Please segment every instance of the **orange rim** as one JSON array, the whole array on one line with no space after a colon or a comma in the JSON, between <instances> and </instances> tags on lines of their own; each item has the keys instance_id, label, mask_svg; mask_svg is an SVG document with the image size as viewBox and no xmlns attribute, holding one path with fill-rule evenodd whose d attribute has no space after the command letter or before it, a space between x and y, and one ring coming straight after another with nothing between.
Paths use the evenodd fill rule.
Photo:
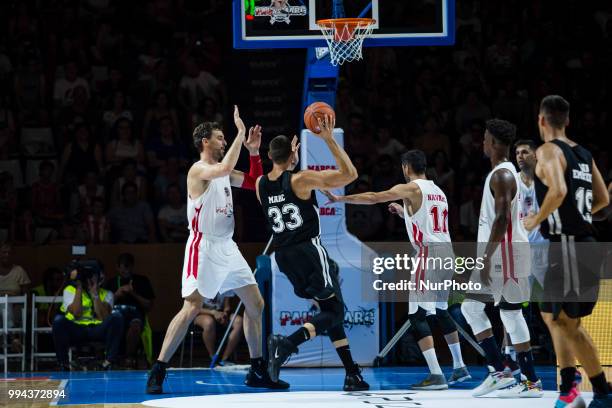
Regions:
<instances>
[{"instance_id":1,"label":"orange rim","mask_svg":"<svg viewBox=\"0 0 612 408\"><path fill-rule=\"evenodd\" d=\"M347 25L350 27L367 27L376 23L376 20L368 18L340 18L338 19L327 19L319 20L315 23L320 26L329 28L333 27L335 28L342 25Z\"/></svg>"}]
</instances>

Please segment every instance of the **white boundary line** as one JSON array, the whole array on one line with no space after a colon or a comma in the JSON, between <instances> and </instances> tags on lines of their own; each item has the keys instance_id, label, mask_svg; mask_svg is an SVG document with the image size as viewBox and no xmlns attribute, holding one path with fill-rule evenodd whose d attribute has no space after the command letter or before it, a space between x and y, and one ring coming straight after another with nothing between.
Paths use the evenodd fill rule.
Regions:
<instances>
[{"instance_id":1,"label":"white boundary line","mask_svg":"<svg viewBox=\"0 0 612 408\"><path fill-rule=\"evenodd\" d=\"M58 391L64 391L67 384L69 380L66 379L62 379L58 387ZM60 397L59 393L50 403L49 405L52 406L57 406L60 398Z\"/></svg>"}]
</instances>

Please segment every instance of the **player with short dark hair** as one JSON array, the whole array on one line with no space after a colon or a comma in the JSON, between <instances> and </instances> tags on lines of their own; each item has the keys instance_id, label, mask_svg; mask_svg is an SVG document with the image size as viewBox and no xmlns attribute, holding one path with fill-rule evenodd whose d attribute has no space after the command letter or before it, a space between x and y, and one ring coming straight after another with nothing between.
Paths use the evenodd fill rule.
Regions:
<instances>
[{"instance_id":1,"label":"player with short dark hair","mask_svg":"<svg viewBox=\"0 0 612 408\"><path fill-rule=\"evenodd\" d=\"M530 299L530 285L529 276L531 272L528 234L521 221L522 198L520 194L520 178L514 166L509 160L510 148L516 133L516 126L506 120L493 119L486 122L486 128L483 145L484 155L490 159L492 169L485 181L479 219L478 240L478 255L483 258L484 265L479 274L472 274L472 281L479 281L490 295L499 310L502 323L517 353L518 364L526 380L519 376L519 382L514 378L511 372L505 369L499 347L493 333L491 322L485 312L485 304L482 300L468 294L468 298L462 303L462 312L476 337L485 352L489 366L489 374L481 384L473 391L473 396L482 396L498 390L497 397L504 398L531 398L543 396L542 384L535 372L530 343L530 333L522 311L522 304Z\"/></svg>"},{"instance_id":2,"label":"player with short dark hair","mask_svg":"<svg viewBox=\"0 0 612 408\"><path fill-rule=\"evenodd\" d=\"M297 166L299 145L295 136L291 142L286 136L277 136L270 143L269 156L273 161L273 170L257 179L257 195L273 233L274 259L281 272L285 274L292 285L297 296L315 301L321 311L290 336L271 335L268 341L269 364L267 369L273 382L278 379L280 368L291 354L297 353L299 345L326 332L333 344L346 371L343 390L348 391L368 390L369 386L362 377L359 366L353 361L344 327L345 308L338 278L338 266L329 256L320 239L319 212L314 190L343 187L357 178L357 172L346 152L340 147L333 137L334 119L326 114L324 119L318 118L320 133L316 135L324 140L335 158L337 169L320 171L302 170L292 175L291 171Z\"/></svg>"},{"instance_id":3,"label":"player with short dark hair","mask_svg":"<svg viewBox=\"0 0 612 408\"><path fill-rule=\"evenodd\" d=\"M561 374L560 395L555 407L584 406L575 384L576 360L580 363L588 375L594 391L594 398L589 407L612 406L612 400L609 396L609 387L594 344L590 336L581 324L581 319L591 314L596 302L599 286L599 274L597 265L584 265L591 260L597 261L596 248L591 245L576 245L576 243L596 243L592 226L592 215L607 206L610 200L604 181L590 152L566 136L566 128L569 124L570 103L559 95L548 95L541 101L538 122L539 131L544 144L537 149L537 164L535 170L535 187L540 208L538 212L525 218L524 225L529 230L533 230L539 225L544 236L560 247L561 251L551 250L549 254L550 264L544 283L544 294L550 301L542 302L541 307L542 316L551 333ZM585 299L580 294L593 294Z\"/></svg>"},{"instance_id":4,"label":"player with short dark hair","mask_svg":"<svg viewBox=\"0 0 612 408\"><path fill-rule=\"evenodd\" d=\"M448 226L448 204L445 193L432 181L426 178L427 159L424 152L420 150L410 150L401 156L402 168L406 183L398 184L386 191L378 192L368 192L343 196L337 196L329 192L325 192L331 201L370 205L398 200L402 200L403 206L395 202L389 203L389 211L398 215L405 220L408 235L419 257L454 258ZM448 384L455 384L472 378L463 361L457 330L448 312L448 290L429 291L417 286L417 290L411 293L408 306L412 332L421 350L431 373L420 382L410 387L416 390L443 390L448 388ZM428 320L436 320L445 337L453 359L453 372L447 381L444 376L437 358L432 333ZM418 267L412 275L416 286L426 281L436 283L452 279L454 270Z\"/></svg>"}]
</instances>

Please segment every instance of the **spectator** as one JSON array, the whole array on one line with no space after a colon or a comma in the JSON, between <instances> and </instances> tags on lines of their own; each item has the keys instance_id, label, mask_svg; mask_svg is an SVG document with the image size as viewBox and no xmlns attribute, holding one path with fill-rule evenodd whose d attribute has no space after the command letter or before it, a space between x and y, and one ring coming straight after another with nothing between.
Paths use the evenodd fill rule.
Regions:
<instances>
[{"instance_id":1,"label":"spectator","mask_svg":"<svg viewBox=\"0 0 612 408\"><path fill-rule=\"evenodd\" d=\"M109 167L115 167L123 161L128 159L135 160L139 167L144 166L144 149L141 141L136 138L134 134L133 124L131 120L126 118L119 118L115 123L112 134L114 138L107 144L106 151L106 161Z\"/></svg>"},{"instance_id":2,"label":"spectator","mask_svg":"<svg viewBox=\"0 0 612 408\"><path fill-rule=\"evenodd\" d=\"M187 220L186 206L184 197L181 193L179 186L175 184L170 184L167 189L167 204L162 207L158 215L158 219L161 236L164 242L186 242L189 235Z\"/></svg>"},{"instance_id":3,"label":"spectator","mask_svg":"<svg viewBox=\"0 0 612 408\"><path fill-rule=\"evenodd\" d=\"M42 71L40 61L38 58L32 56L28 60L25 69L21 69L15 76L14 83L14 88L19 116L20 122L29 125L47 125L48 121L48 114L45 106L47 98L47 87L45 77Z\"/></svg>"},{"instance_id":4,"label":"spectator","mask_svg":"<svg viewBox=\"0 0 612 408\"><path fill-rule=\"evenodd\" d=\"M164 161L171 157L178 158L182 167L186 166L187 151L185 147L177 138L174 132L171 118L167 116L160 119L160 134L152 139L147 145L146 152L147 156L148 168L157 169L164 164Z\"/></svg>"},{"instance_id":5,"label":"spectator","mask_svg":"<svg viewBox=\"0 0 612 408\"><path fill-rule=\"evenodd\" d=\"M12 249L11 245L5 242L0 245L0 296L8 295L11 296L19 296L28 292L31 281L26 271L21 266L17 265L12 262ZM7 319L9 328L19 326L21 322L21 315L19 305L16 304L9 308ZM20 352L22 348L22 341L19 335L9 337L12 352Z\"/></svg>"},{"instance_id":6,"label":"spectator","mask_svg":"<svg viewBox=\"0 0 612 408\"><path fill-rule=\"evenodd\" d=\"M372 187L374 191L383 191L388 189L395 185L399 180L397 172L395 170L394 161L392 157L388 155L383 155L378 157L373 168L372 181Z\"/></svg>"},{"instance_id":7,"label":"spectator","mask_svg":"<svg viewBox=\"0 0 612 408\"><path fill-rule=\"evenodd\" d=\"M429 168L431 172L430 178L444 191L450 201L453 201L455 180L454 175L454 171L451 167L447 155L444 150L437 150L432 156L431 161L433 164L433 168Z\"/></svg>"},{"instance_id":8,"label":"spectator","mask_svg":"<svg viewBox=\"0 0 612 408\"><path fill-rule=\"evenodd\" d=\"M154 182L155 194L155 199L157 203L163 203L167 198L167 189L169 185L174 184L178 185L181 193L181 197L185 197L187 193L187 189L186 176L180 171L178 158L171 157L166 160L165 165L160 168L157 176Z\"/></svg>"},{"instance_id":9,"label":"spectator","mask_svg":"<svg viewBox=\"0 0 612 408\"><path fill-rule=\"evenodd\" d=\"M218 110L217 105L214 99L210 98L205 98L199 105L196 113L192 117L191 124L191 128L194 128L201 123L206 122L210 122L223 123L223 118L221 114Z\"/></svg>"},{"instance_id":10,"label":"spectator","mask_svg":"<svg viewBox=\"0 0 612 408\"><path fill-rule=\"evenodd\" d=\"M0 132L6 132L6 136L8 140L12 142L14 139L16 128L14 117L12 111L8 105L7 96L0 96Z\"/></svg>"},{"instance_id":11,"label":"spectator","mask_svg":"<svg viewBox=\"0 0 612 408\"><path fill-rule=\"evenodd\" d=\"M378 142L376 147L378 155L388 155L395 158L397 157L406 150L405 146L401 143L395 138L391 136L391 130L387 127L378 127Z\"/></svg>"},{"instance_id":12,"label":"spectator","mask_svg":"<svg viewBox=\"0 0 612 408\"><path fill-rule=\"evenodd\" d=\"M55 166L52 162L45 160L40 163L39 168L39 180L32 184L32 209L37 226L57 227L64 215L61 202L59 188L56 182L51 179L55 170Z\"/></svg>"},{"instance_id":13,"label":"spectator","mask_svg":"<svg viewBox=\"0 0 612 408\"><path fill-rule=\"evenodd\" d=\"M92 201L92 210L85 217L82 229L83 229L85 236L85 242L91 244L101 244L110 242L110 234L111 230L108 218L105 214L105 203L103 197L95 197Z\"/></svg>"},{"instance_id":14,"label":"spectator","mask_svg":"<svg viewBox=\"0 0 612 408\"><path fill-rule=\"evenodd\" d=\"M56 354L60 371L70 371L68 353L70 346L96 341L105 341L106 358L100 366L104 369L111 369L113 364L118 363L118 355L124 327L122 314L112 311L114 300L113 293L100 287L101 280L100 273L96 268L87 268L91 276L86 276L83 269L78 270L74 268L70 274L70 281L63 291L63 299L61 310L64 314L56 316L53 322L52 329Z\"/></svg>"},{"instance_id":15,"label":"spectator","mask_svg":"<svg viewBox=\"0 0 612 408\"><path fill-rule=\"evenodd\" d=\"M476 239L479 221L480 202L482 191L481 193L481 188L475 185L473 186L465 185L462 192L460 211L460 230L464 241L472 241Z\"/></svg>"},{"instance_id":16,"label":"spectator","mask_svg":"<svg viewBox=\"0 0 612 408\"><path fill-rule=\"evenodd\" d=\"M17 194L14 187L13 176L7 172L0 172L0 230L3 240L14 236L16 211L18 202L17 198Z\"/></svg>"},{"instance_id":17,"label":"spectator","mask_svg":"<svg viewBox=\"0 0 612 408\"><path fill-rule=\"evenodd\" d=\"M126 95L123 91L117 90L113 93L112 104L109 105L107 110L104 111L102 120L108 132L115 127L116 122L120 119L126 119L130 122L134 121L133 120L133 116L127 105Z\"/></svg>"},{"instance_id":18,"label":"spectator","mask_svg":"<svg viewBox=\"0 0 612 408\"><path fill-rule=\"evenodd\" d=\"M159 134L161 127L161 120L165 118L169 117L171 121L174 134L179 134L179 125L177 111L170 105L170 94L166 91L162 90L155 93L153 97L154 103L147 111L145 115L143 127L143 140L148 140Z\"/></svg>"},{"instance_id":19,"label":"spectator","mask_svg":"<svg viewBox=\"0 0 612 408\"><path fill-rule=\"evenodd\" d=\"M104 205L105 189L103 185L99 184L98 179L99 178L97 173L93 171L89 171L85 176L82 184L78 186L79 203L81 215L86 215L91 214L94 200L100 198Z\"/></svg>"},{"instance_id":20,"label":"spectator","mask_svg":"<svg viewBox=\"0 0 612 408\"><path fill-rule=\"evenodd\" d=\"M181 105L187 112L191 113L195 112L201 102L206 98L213 98L217 103L221 101L220 81L210 73L199 68L197 64L193 59L189 58L184 62L184 74L179 83L179 101Z\"/></svg>"},{"instance_id":21,"label":"spectator","mask_svg":"<svg viewBox=\"0 0 612 408\"><path fill-rule=\"evenodd\" d=\"M48 267L43 274L43 283L33 288L32 289L32 293L38 297L43 296L57 296L63 288L64 282L64 274L59 268L53 267ZM36 305L38 313L37 319L39 327L49 326L49 320L51 320L61 311L54 305L52 308L54 312L53 316L48 315L50 306L48 303L41 303Z\"/></svg>"},{"instance_id":22,"label":"spectator","mask_svg":"<svg viewBox=\"0 0 612 408\"><path fill-rule=\"evenodd\" d=\"M60 140L64 141L65 137L71 130L76 128L80 124L85 123L94 125L94 129L98 129L100 121L100 115L98 111L94 109L91 103L90 97L85 88L81 86L77 86L73 92L73 103L67 107L63 107L59 112L57 120L57 124L60 131Z\"/></svg>"},{"instance_id":23,"label":"spectator","mask_svg":"<svg viewBox=\"0 0 612 408\"><path fill-rule=\"evenodd\" d=\"M469 90L464 103L458 107L455 117L455 122L456 130L460 132L471 124L476 121L483 122L490 118L490 109L485 104L480 101L478 93L474 90Z\"/></svg>"},{"instance_id":24,"label":"spectator","mask_svg":"<svg viewBox=\"0 0 612 408\"><path fill-rule=\"evenodd\" d=\"M147 313L151 310L155 296L149 279L145 276L134 273L135 262L133 254L128 253L123 253L118 256L117 263L117 275L109 279L104 286L108 290L113 292L115 301L114 310L120 313L123 317L125 332L125 339L126 353L128 360L126 366L132 368L136 368L136 354L142 331L145 327Z\"/></svg>"},{"instance_id":25,"label":"spectator","mask_svg":"<svg viewBox=\"0 0 612 408\"><path fill-rule=\"evenodd\" d=\"M58 108L70 106L74 101L74 90L78 87L82 87L85 89L88 99L89 97L89 86L86 80L78 75L77 65L75 61L68 61L64 66L64 77L55 80L53 98L55 103Z\"/></svg>"},{"instance_id":26,"label":"spectator","mask_svg":"<svg viewBox=\"0 0 612 408\"><path fill-rule=\"evenodd\" d=\"M132 159L125 159L122 164L122 176L116 180L113 187L112 200L113 205L116 205L124 199L122 191L123 191L123 186L127 183L134 183L137 187L137 196L138 200L146 201L147 197L147 193L148 191L146 179L138 174L136 161Z\"/></svg>"},{"instance_id":27,"label":"spectator","mask_svg":"<svg viewBox=\"0 0 612 408\"><path fill-rule=\"evenodd\" d=\"M83 123L77 125L74 131L74 141L67 145L63 152L60 167L60 180L70 179L75 180L84 174L91 171L100 172L103 167L102 156L102 151L99 145L92 139L89 127Z\"/></svg>"},{"instance_id":28,"label":"spectator","mask_svg":"<svg viewBox=\"0 0 612 408\"><path fill-rule=\"evenodd\" d=\"M226 296L218 295L213 299L205 299L203 306L194 321L194 324L202 328L202 338L210 358L212 359L216 351L217 332L221 333L228 326L231 315L230 297ZM217 365L224 366L230 366L234 364L228 360L233 353L243 337L243 329L242 316L237 315L233 323L228 339L227 344Z\"/></svg>"},{"instance_id":29,"label":"spectator","mask_svg":"<svg viewBox=\"0 0 612 408\"><path fill-rule=\"evenodd\" d=\"M112 209L109 214L109 218L111 225L111 231L114 242L127 243L136 243L155 242L155 228L152 211L147 203L138 199L137 185L131 182L128 182L123 185L121 190L123 199L119 205Z\"/></svg>"}]
</instances>

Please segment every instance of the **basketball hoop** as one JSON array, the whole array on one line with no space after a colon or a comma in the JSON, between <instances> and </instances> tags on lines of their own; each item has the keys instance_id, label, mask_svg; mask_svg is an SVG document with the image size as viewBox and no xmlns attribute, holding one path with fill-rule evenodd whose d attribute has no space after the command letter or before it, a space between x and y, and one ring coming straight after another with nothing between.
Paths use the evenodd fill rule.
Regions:
<instances>
[{"instance_id":1,"label":"basketball hoop","mask_svg":"<svg viewBox=\"0 0 612 408\"><path fill-rule=\"evenodd\" d=\"M376 22L374 19L366 18L342 18L338 19L328 19L316 21L328 45L332 65L340 65L344 63L362 59L362 48L364 39L371 34Z\"/></svg>"}]
</instances>

